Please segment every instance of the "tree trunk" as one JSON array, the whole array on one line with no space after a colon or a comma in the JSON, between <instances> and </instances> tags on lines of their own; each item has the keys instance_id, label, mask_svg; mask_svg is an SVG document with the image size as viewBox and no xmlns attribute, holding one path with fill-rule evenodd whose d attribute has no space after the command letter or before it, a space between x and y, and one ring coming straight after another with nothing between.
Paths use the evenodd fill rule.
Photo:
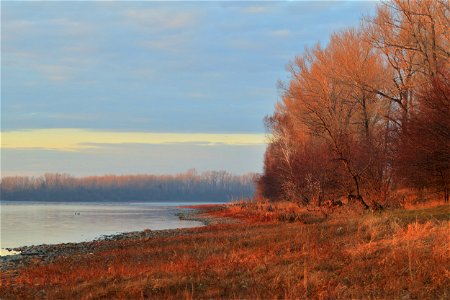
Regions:
<instances>
[{"instance_id":1,"label":"tree trunk","mask_svg":"<svg viewBox=\"0 0 450 300\"><path fill-rule=\"evenodd\" d=\"M348 198L349 200L354 199L355 199L361 204L362 204L365 209L369 209L370 208L364 200L361 194L360 193L359 180L359 176L354 174L353 179L355 183L356 189L356 196L354 195L349 195Z\"/></svg>"}]
</instances>

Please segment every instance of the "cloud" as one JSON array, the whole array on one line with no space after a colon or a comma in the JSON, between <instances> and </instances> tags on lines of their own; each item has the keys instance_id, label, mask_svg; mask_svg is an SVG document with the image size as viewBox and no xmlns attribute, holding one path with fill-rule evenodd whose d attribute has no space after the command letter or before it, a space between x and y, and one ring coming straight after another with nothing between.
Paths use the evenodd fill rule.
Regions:
<instances>
[{"instance_id":1,"label":"cloud","mask_svg":"<svg viewBox=\"0 0 450 300\"><path fill-rule=\"evenodd\" d=\"M64 81L70 79L72 71L70 67L59 65L35 65L34 67L40 72L44 74L47 78L48 79L52 81Z\"/></svg>"},{"instance_id":2,"label":"cloud","mask_svg":"<svg viewBox=\"0 0 450 300\"><path fill-rule=\"evenodd\" d=\"M245 13L252 14L259 14L266 13L270 11L270 7L266 5L249 5L251 6L243 7L241 11Z\"/></svg>"},{"instance_id":3,"label":"cloud","mask_svg":"<svg viewBox=\"0 0 450 300\"><path fill-rule=\"evenodd\" d=\"M4 164L2 170L2 176L21 176L25 175L38 176L47 173L67 173L77 176L86 176L104 174L174 174L186 171L191 168L195 168L200 172L211 170L225 170L229 172L240 174L251 172L262 172L262 160L266 145L235 146L229 145L219 145L212 147L206 147L193 144L182 143L184 144L162 144L158 145L140 144L116 144L104 145L100 148L87 151L55 151L43 149L2 149L2 160Z\"/></svg>"},{"instance_id":4,"label":"cloud","mask_svg":"<svg viewBox=\"0 0 450 300\"><path fill-rule=\"evenodd\" d=\"M230 46L233 48L241 50L256 50L261 48L261 45L258 43L254 41L247 38L237 38L230 41Z\"/></svg>"},{"instance_id":5,"label":"cloud","mask_svg":"<svg viewBox=\"0 0 450 300\"><path fill-rule=\"evenodd\" d=\"M5 27L2 31L2 42L5 43L9 42L13 40L16 40L26 33L33 31L33 30L36 26L37 25L33 22L28 20L14 19L5 18L2 22L2 27ZM1 17L4 18L4 16Z\"/></svg>"},{"instance_id":6,"label":"cloud","mask_svg":"<svg viewBox=\"0 0 450 300\"><path fill-rule=\"evenodd\" d=\"M273 37L280 38L287 38L291 36L291 31L287 29L281 29L277 30L272 30L268 32L269 35Z\"/></svg>"},{"instance_id":7,"label":"cloud","mask_svg":"<svg viewBox=\"0 0 450 300\"><path fill-rule=\"evenodd\" d=\"M192 100L205 100L210 99L212 98L210 94L196 91L194 91L186 94L186 98L187 97Z\"/></svg>"},{"instance_id":8,"label":"cloud","mask_svg":"<svg viewBox=\"0 0 450 300\"><path fill-rule=\"evenodd\" d=\"M6 67L9 72L14 71L32 70L37 72L39 77L52 81L66 81L72 78L75 72L81 70L84 65L91 64L93 60L88 58L99 51L93 41L99 41L99 25L93 22L81 21L74 17L70 18L54 17L37 13L39 17L26 19L26 14L15 16L11 14L1 23L4 27L2 41L5 45L2 48L2 54L4 61L1 67Z\"/></svg>"},{"instance_id":9,"label":"cloud","mask_svg":"<svg viewBox=\"0 0 450 300\"><path fill-rule=\"evenodd\" d=\"M139 26L151 31L182 29L196 25L198 20L198 17L196 13L187 11L179 11L163 8L149 8L145 9L139 9L141 10L133 9L126 11L126 20Z\"/></svg>"},{"instance_id":10,"label":"cloud","mask_svg":"<svg viewBox=\"0 0 450 300\"><path fill-rule=\"evenodd\" d=\"M219 134L215 133L164 133L142 132L128 132L98 131L83 129L35 129L33 130L9 131L1 132L1 149L41 149L61 151L79 151L93 149L97 148L102 145L127 144L148 144L152 145L171 144L191 144L211 146L218 145L249 146L250 145L264 145L266 142L266 134L249 134L233 133L227 134L223 133Z\"/></svg>"},{"instance_id":11,"label":"cloud","mask_svg":"<svg viewBox=\"0 0 450 300\"><path fill-rule=\"evenodd\" d=\"M81 36L90 35L97 30L98 24L97 26L92 23L86 22L82 22L73 20L66 18L57 18L48 20L48 24L54 28L58 28L58 30L66 36Z\"/></svg>"},{"instance_id":12,"label":"cloud","mask_svg":"<svg viewBox=\"0 0 450 300\"><path fill-rule=\"evenodd\" d=\"M170 51L180 51L184 48L186 48L184 46L189 43L189 39L187 36L183 35L174 35L170 36L162 36L157 39L154 39L140 42L140 45L146 48L153 49L151 50Z\"/></svg>"}]
</instances>

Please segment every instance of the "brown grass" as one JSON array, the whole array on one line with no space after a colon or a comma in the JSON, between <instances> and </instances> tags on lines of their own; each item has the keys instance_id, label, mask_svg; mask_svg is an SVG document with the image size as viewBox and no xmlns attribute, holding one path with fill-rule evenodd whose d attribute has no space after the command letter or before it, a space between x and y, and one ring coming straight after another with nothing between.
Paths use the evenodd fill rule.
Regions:
<instances>
[{"instance_id":1,"label":"brown grass","mask_svg":"<svg viewBox=\"0 0 450 300\"><path fill-rule=\"evenodd\" d=\"M248 203L240 202L221 209L207 208L208 216L238 218L239 223L212 225L200 228L179 230L175 236L160 237L135 240L109 241L108 250L98 251L91 255L82 255L60 258L50 264L37 263L18 270L18 275L8 271L1 276L0 299L33 299L40 298L63 299L140 299L144 298L169 299L227 298L265 299L269 298L358 299L444 299L450 298L449 221L449 206L438 206L413 210L399 210L376 214L338 212L325 219L292 204ZM299 217L284 217L292 214Z\"/></svg>"}]
</instances>

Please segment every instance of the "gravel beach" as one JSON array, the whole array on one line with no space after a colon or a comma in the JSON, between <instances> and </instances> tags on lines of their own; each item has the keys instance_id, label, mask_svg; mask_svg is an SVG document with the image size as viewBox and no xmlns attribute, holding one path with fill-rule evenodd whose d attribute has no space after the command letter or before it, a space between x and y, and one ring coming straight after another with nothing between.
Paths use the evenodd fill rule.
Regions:
<instances>
[{"instance_id":1,"label":"gravel beach","mask_svg":"<svg viewBox=\"0 0 450 300\"><path fill-rule=\"evenodd\" d=\"M128 232L102 236L95 240L91 241L74 243L47 244L26 246L14 248L6 248L9 250L20 252L19 254L0 256L0 272L13 272L29 264L43 264L50 263L56 259L62 257L91 254L111 249L118 246L123 241L148 239L158 237L165 237L189 234L189 230L180 229L154 230L147 229L140 231ZM176 215L182 220L199 221L205 225L230 223L235 220L215 218L211 217L203 213L212 210L219 210L223 208L223 205L206 205L195 207L180 207L179 211Z\"/></svg>"}]
</instances>

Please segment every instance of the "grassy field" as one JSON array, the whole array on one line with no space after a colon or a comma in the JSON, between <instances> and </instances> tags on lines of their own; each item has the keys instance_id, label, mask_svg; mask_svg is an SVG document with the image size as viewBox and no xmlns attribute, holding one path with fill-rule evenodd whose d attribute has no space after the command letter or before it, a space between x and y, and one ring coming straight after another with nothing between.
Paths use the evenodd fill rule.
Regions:
<instances>
[{"instance_id":1,"label":"grassy field","mask_svg":"<svg viewBox=\"0 0 450 300\"><path fill-rule=\"evenodd\" d=\"M0 290L0 299L113 299L117 298L130 299L154 298L160 299L233 298L260 299L274 298L295 299L450 299L449 219L450 205L443 205L387 211L380 214L364 213L345 208L332 212L312 212L301 209L292 204L272 205L268 203L254 204L237 203L226 207L207 207L202 210L205 217L230 218L236 222L214 224L199 228L178 230L175 235L131 240L108 241L108 247L90 254L84 254L61 257L50 263L34 262L18 270L3 272Z\"/></svg>"}]
</instances>

